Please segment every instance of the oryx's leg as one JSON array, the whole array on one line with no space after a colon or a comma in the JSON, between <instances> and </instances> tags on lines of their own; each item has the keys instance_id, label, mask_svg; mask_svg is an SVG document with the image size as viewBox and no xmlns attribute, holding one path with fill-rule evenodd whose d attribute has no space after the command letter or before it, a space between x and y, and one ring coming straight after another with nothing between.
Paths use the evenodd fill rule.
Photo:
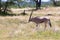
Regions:
<instances>
[{"instance_id":1,"label":"oryx's leg","mask_svg":"<svg viewBox=\"0 0 60 40\"><path fill-rule=\"evenodd\" d=\"M38 27L38 24L36 24L36 27Z\"/></svg>"},{"instance_id":2,"label":"oryx's leg","mask_svg":"<svg viewBox=\"0 0 60 40\"><path fill-rule=\"evenodd\" d=\"M33 31L37 31L38 29L38 24L36 24L36 28L33 29Z\"/></svg>"},{"instance_id":3,"label":"oryx's leg","mask_svg":"<svg viewBox=\"0 0 60 40\"><path fill-rule=\"evenodd\" d=\"M36 25L36 30L40 29L39 28L39 24Z\"/></svg>"},{"instance_id":4,"label":"oryx's leg","mask_svg":"<svg viewBox=\"0 0 60 40\"><path fill-rule=\"evenodd\" d=\"M38 29L38 24L36 24L36 28L34 29L33 30L33 31L37 31Z\"/></svg>"},{"instance_id":5,"label":"oryx's leg","mask_svg":"<svg viewBox=\"0 0 60 40\"><path fill-rule=\"evenodd\" d=\"M45 30L47 26L47 22L45 22L45 26L44 30Z\"/></svg>"}]
</instances>

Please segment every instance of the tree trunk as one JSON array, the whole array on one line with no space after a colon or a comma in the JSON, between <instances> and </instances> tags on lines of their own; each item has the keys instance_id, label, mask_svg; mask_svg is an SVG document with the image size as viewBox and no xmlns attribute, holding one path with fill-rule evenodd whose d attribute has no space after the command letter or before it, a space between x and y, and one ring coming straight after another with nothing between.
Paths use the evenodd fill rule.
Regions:
<instances>
[{"instance_id":1,"label":"tree trunk","mask_svg":"<svg viewBox=\"0 0 60 40\"><path fill-rule=\"evenodd\" d=\"M56 6L56 1L54 0L53 1L54 6Z\"/></svg>"},{"instance_id":2,"label":"tree trunk","mask_svg":"<svg viewBox=\"0 0 60 40\"><path fill-rule=\"evenodd\" d=\"M19 1L17 0L18 4L18 7L21 8L19 4Z\"/></svg>"},{"instance_id":3,"label":"tree trunk","mask_svg":"<svg viewBox=\"0 0 60 40\"><path fill-rule=\"evenodd\" d=\"M4 13L8 12L7 11L8 3L6 2L5 4Z\"/></svg>"},{"instance_id":4,"label":"tree trunk","mask_svg":"<svg viewBox=\"0 0 60 40\"><path fill-rule=\"evenodd\" d=\"M36 9L40 9L41 7L41 0L35 0L36 4Z\"/></svg>"},{"instance_id":5,"label":"tree trunk","mask_svg":"<svg viewBox=\"0 0 60 40\"><path fill-rule=\"evenodd\" d=\"M0 14L1 12L1 0L0 1Z\"/></svg>"}]
</instances>

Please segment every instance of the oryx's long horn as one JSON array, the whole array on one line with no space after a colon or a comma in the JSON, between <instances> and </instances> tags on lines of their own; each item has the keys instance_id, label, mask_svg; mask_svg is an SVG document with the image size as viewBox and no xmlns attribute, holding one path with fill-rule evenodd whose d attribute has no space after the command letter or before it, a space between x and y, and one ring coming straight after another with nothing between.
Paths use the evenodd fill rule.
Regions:
<instances>
[{"instance_id":1,"label":"oryx's long horn","mask_svg":"<svg viewBox=\"0 0 60 40\"><path fill-rule=\"evenodd\" d=\"M30 21L33 11L32 9L29 19Z\"/></svg>"}]
</instances>

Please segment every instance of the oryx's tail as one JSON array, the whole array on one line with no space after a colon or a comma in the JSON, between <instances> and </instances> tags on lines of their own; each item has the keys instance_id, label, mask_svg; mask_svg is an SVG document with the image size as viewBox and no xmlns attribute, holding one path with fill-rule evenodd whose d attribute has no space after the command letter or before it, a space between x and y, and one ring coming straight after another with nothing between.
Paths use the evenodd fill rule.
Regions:
<instances>
[{"instance_id":1,"label":"oryx's tail","mask_svg":"<svg viewBox=\"0 0 60 40\"><path fill-rule=\"evenodd\" d=\"M50 19L49 18L49 24L51 28L52 26Z\"/></svg>"}]
</instances>

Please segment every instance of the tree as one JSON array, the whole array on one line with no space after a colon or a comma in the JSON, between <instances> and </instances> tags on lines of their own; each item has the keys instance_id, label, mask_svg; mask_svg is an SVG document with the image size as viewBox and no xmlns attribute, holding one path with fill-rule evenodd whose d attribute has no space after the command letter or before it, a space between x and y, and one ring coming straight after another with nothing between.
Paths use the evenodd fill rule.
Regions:
<instances>
[{"instance_id":1,"label":"tree","mask_svg":"<svg viewBox=\"0 0 60 40\"><path fill-rule=\"evenodd\" d=\"M1 11L1 0L0 1L0 13Z\"/></svg>"},{"instance_id":2,"label":"tree","mask_svg":"<svg viewBox=\"0 0 60 40\"><path fill-rule=\"evenodd\" d=\"M18 4L17 4L19 7L20 8L19 2L22 0L8 0L5 2L3 2L0 0L0 15L12 15L10 14L9 13L10 9L9 11L11 5L12 6L13 4L13 7L15 3L13 2L16 1L17 1ZM11 14L14 15L16 14Z\"/></svg>"},{"instance_id":3,"label":"tree","mask_svg":"<svg viewBox=\"0 0 60 40\"><path fill-rule=\"evenodd\" d=\"M7 8L15 3L12 2L14 1L7 1L6 3L5 1L4 11L2 12L7 13L8 8L7 10Z\"/></svg>"},{"instance_id":4,"label":"tree","mask_svg":"<svg viewBox=\"0 0 60 40\"><path fill-rule=\"evenodd\" d=\"M34 0L36 4L36 9L40 9L41 5L41 0Z\"/></svg>"},{"instance_id":5,"label":"tree","mask_svg":"<svg viewBox=\"0 0 60 40\"><path fill-rule=\"evenodd\" d=\"M54 5L55 7L56 5L56 1L54 0L52 0Z\"/></svg>"},{"instance_id":6,"label":"tree","mask_svg":"<svg viewBox=\"0 0 60 40\"><path fill-rule=\"evenodd\" d=\"M52 1L54 6L60 6L60 0L50 0Z\"/></svg>"},{"instance_id":7,"label":"tree","mask_svg":"<svg viewBox=\"0 0 60 40\"><path fill-rule=\"evenodd\" d=\"M4 15L8 13L7 11L8 11L9 6L13 5L14 4L13 1L9 1L9 0L5 2L3 2L0 0L0 15Z\"/></svg>"}]
</instances>

